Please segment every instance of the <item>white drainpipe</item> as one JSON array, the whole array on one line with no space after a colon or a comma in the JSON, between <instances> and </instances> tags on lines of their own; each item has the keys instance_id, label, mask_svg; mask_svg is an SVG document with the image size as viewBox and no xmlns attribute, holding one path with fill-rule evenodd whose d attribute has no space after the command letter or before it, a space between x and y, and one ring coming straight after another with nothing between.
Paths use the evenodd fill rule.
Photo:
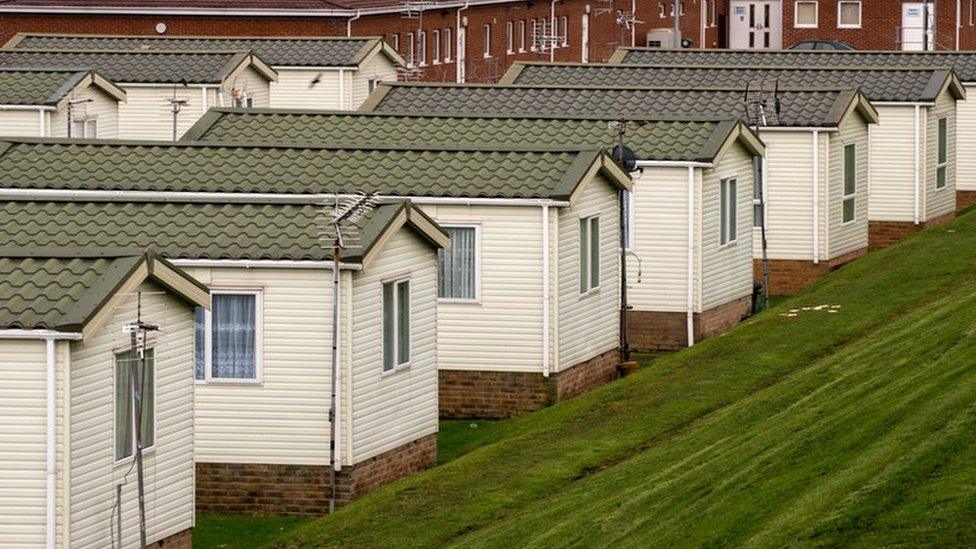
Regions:
<instances>
[{"instance_id":1,"label":"white drainpipe","mask_svg":"<svg viewBox=\"0 0 976 549\"><path fill-rule=\"evenodd\" d=\"M920 105L914 105L914 160L913 164L914 172L914 225L920 224L920 201L919 197L920 191L920 163L919 159L920 155Z\"/></svg>"},{"instance_id":2,"label":"white drainpipe","mask_svg":"<svg viewBox=\"0 0 976 549\"><path fill-rule=\"evenodd\" d=\"M550 35L554 38L557 34L557 26L555 12L555 5L558 0L550 0ZM550 44L550 62L555 62L555 55L556 43L554 42Z\"/></svg>"},{"instance_id":3,"label":"white drainpipe","mask_svg":"<svg viewBox=\"0 0 976 549\"><path fill-rule=\"evenodd\" d=\"M955 50L958 51L960 50L960 30L962 25L961 16L962 8L961 4L961 0L956 0L956 10L955 33Z\"/></svg>"},{"instance_id":4,"label":"white drainpipe","mask_svg":"<svg viewBox=\"0 0 976 549\"><path fill-rule=\"evenodd\" d=\"M637 23L635 20L631 27L631 37L630 46L635 48L636 44L636 29ZM636 0L631 0L631 13L636 16Z\"/></svg>"},{"instance_id":5,"label":"white drainpipe","mask_svg":"<svg viewBox=\"0 0 976 549\"><path fill-rule=\"evenodd\" d=\"M813 244L812 257L815 264L819 264L819 218L820 212L819 179L819 131L815 130L812 133L812 145L813 149L812 158L812 182L813 204L813 231L812 238Z\"/></svg>"},{"instance_id":6,"label":"white drainpipe","mask_svg":"<svg viewBox=\"0 0 976 549\"><path fill-rule=\"evenodd\" d=\"M45 517L46 535L46 549L54 549L56 542L56 514L55 510L56 498L56 405L56 357L55 346L56 342L53 337L45 338L46 350L46 513Z\"/></svg>"},{"instance_id":7,"label":"white drainpipe","mask_svg":"<svg viewBox=\"0 0 976 549\"><path fill-rule=\"evenodd\" d=\"M361 11L357 9L356 15L348 19L347 23L346 36L351 38L352 34L352 22L358 20L361 16Z\"/></svg>"},{"instance_id":8,"label":"white drainpipe","mask_svg":"<svg viewBox=\"0 0 976 549\"><path fill-rule=\"evenodd\" d=\"M342 335L341 326L342 310L341 303L342 271L340 268L339 275L339 283L336 288L336 293L335 298L339 305L339 313L336 317L336 332L337 336L336 341L336 378L334 382L336 385L335 391L336 397L334 423L335 421L335 461L334 468L336 472L341 472L343 460L341 452L342 444L341 416L342 404L341 396L342 394L342 369L343 371L341 348L342 350Z\"/></svg>"},{"instance_id":9,"label":"white drainpipe","mask_svg":"<svg viewBox=\"0 0 976 549\"><path fill-rule=\"evenodd\" d=\"M46 137L45 111L44 109L39 109L39 137Z\"/></svg>"},{"instance_id":10,"label":"white drainpipe","mask_svg":"<svg viewBox=\"0 0 976 549\"><path fill-rule=\"evenodd\" d=\"M688 166L687 171L687 251L686 266L687 270L686 281L687 292L686 299L686 323L688 343L689 347L693 346L695 341L693 329L694 325L694 232L694 166Z\"/></svg>"},{"instance_id":11,"label":"white drainpipe","mask_svg":"<svg viewBox=\"0 0 976 549\"><path fill-rule=\"evenodd\" d=\"M462 26L462 17L461 12L468 10L469 3L465 2L463 7L458 8L456 15L455 44L456 83L463 83L466 79L466 73L464 65L466 62L466 47L467 41L466 32L462 43L462 36L461 32Z\"/></svg>"},{"instance_id":12,"label":"white drainpipe","mask_svg":"<svg viewBox=\"0 0 976 549\"><path fill-rule=\"evenodd\" d=\"M549 206L544 204L541 208L542 212L542 297L542 352L543 374L547 378L550 374L550 342L549 337L550 325L550 280L549 263L550 259L549 224Z\"/></svg>"}]
</instances>

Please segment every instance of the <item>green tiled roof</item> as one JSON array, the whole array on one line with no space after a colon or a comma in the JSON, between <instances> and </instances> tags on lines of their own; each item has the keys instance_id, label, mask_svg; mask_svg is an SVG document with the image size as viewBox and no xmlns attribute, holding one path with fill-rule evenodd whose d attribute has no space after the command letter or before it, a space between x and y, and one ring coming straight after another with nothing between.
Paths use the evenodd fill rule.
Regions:
<instances>
[{"instance_id":1,"label":"green tiled roof","mask_svg":"<svg viewBox=\"0 0 976 549\"><path fill-rule=\"evenodd\" d=\"M781 86L799 88L842 87L861 90L872 102L933 101L948 81L956 79L951 69L923 68L865 68L811 67L795 68L776 66L724 67L718 66L677 66L515 63L502 82L530 85L544 85L634 87L670 86L683 87L740 87L778 82Z\"/></svg>"},{"instance_id":2,"label":"green tiled roof","mask_svg":"<svg viewBox=\"0 0 976 549\"><path fill-rule=\"evenodd\" d=\"M333 142L339 139L362 140L385 145L394 145L406 141L439 144L459 143L477 136L481 143L512 144L547 144L574 147L610 149L616 144L617 134L609 125L610 119L562 119L543 117L491 117L377 112L353 113L346 111L291 111L268 109L213 109L187 133L190 138L200 137L207 140L256 139L283 142L298 139L308 142ZM729 119L695 120L660 120L648 119L632 124L627 136L628 145L642 160L711 161L737 124ZM0 155L0 170L5 165Z\"/></svg>"},{"instance_id":3,"label":"green tiled roof","mask_svg":"<svg viewBox=\"0 0 976 549\"><path fill-rule=\"evenodd\" d=\"M731 118L744 117L744 93L742 89L690 88L631 88L506 86L440 86L409 84L382 84L381 91L375 96L373 110L388 112L433 112L458 114L491 113L522 116L598 116L618 118L665 116L722 117ZM784 126L831 126L839 123L839 117L854 99L856 92L849 90L812 90L782 89L781 94L781 117L773 124Z\"/></svg>"},{"instance_id":4,"label":"green tiled roof","mask_svg":"<svg viewBox=\"0 0 976 549\"><path fill-rule=\"evenodd\" d=\"M8 69L0 68L0 105L33 105L54 106L64 98L89 72L88 70L50 70Z\"/></svg>"},{"instance_id":5,"label":"green tiled roof","mask_svg":"<svg viewBox=\"0 0 976 549\"><path fill-rule=\"evenodd\" d=\"M61 35L42 34L26 34L16 36L6 48L19 49L94 50L118 50L213 51L252 51L273 66L316 66L320 67L357 66L371 51L380 46L381 39L376 37L214 37L179 36Z\"/></svg>"},{"instance_id":6,"label":"green tiled roof","mask_svg":"<svg viewBox=\"0 0 976 549\"><path fill-rule=\"evenodd\" d=\"M202 84L219 83L242 63L248 60L251 54L246 52L166 52L80 51L24 50L13 51L3 49L0 53L0 67L25 68L84 68L101 72L106 78L119 83L173 83Z\"/></svg>"},{"instance_id":7,"label":"green tiled roof","mask_svg":"<svg viewBox=\"0 0 976 549\"><path fill-rule=\"evenodd\" d=\"M68 248L72 247L95 248L131 247L152 248L165 258L253 260L331 260L330 242L323 239L323 232L333 207L308 201L295 204L223 201L218 198L193 202L174 199L165 201L133 200L123 201L26 200L0 201L0 240L11 246ZM390 223L403 208L411 207L406 200L379 205L348 226L345 235L356 242L357 247L343 250L342 261L359 262L378 240Z\"/></svg>"},{"instance_id":8,"label":"green tiled roof","mask_svg":"<svg viewBox=\"0 0 976 549\"><path fill-rule=\"evenodd\" d=\"M970 51L909 52L895 51L814 51L794 50L772 51L688 50L675 50L632 48L618 48L613 60L629 64L668 65L705 65L734 67L739 66L772 65L806 67L816 66L883 67L913 67L952 68L963 82L976 82L976 52Z\"/></svg>"},{"instance_id":9,"label":"green tiled roof","mask_svg":"<svg viewBox=\"0 0 976 549\"><path fill-rule=\"evenodd\" d=\"M368 190L391 196L467 197L567 199L593 164L602 162L600 151L591 146L568 150L564 141L554 141L565 146L555 149L474 146L438 147L356 145L347 139L345 146L310 144L269 145L202 143L178 144L169 143L20 138L0 141L0 188L169 191L243 193L346 193ZM688 128L686 137L707 142L715 123L707 123L707 130Z\"/></svg>"}]
</instances>

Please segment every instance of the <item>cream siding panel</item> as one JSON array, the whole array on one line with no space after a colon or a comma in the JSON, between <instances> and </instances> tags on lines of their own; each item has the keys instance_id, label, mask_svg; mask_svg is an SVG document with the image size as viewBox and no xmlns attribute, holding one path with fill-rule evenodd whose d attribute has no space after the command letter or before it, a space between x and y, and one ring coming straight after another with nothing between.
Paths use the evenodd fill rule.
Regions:
<instances>
[{"instance_id":1,"label":"cream siding panel","mask_svg":"<svg viewBox=\"0 0 976 549\"><path fill-rule=\"evenodd\" d=\"M46 482L46 343L40 340L2 340L0 344L0 436L0 448L0 545L7 547L42 547L45 542Z\"/></svg>"},{"instance_id":2,"label":"cream siding panel","mask_svg":"<svg viewBox=\"0 0 976 549\"><path fill-rule=\"evenodd\" d=\"M136 319L136 298L134 294L126 297L103 327L86 342L72 344L70 391L71 395L70 440L71 447L70 532L72 547L106 547L113 534L112 514L115 501L115 485L124 482L122 507L123 533L122 547L138 545L138 520L135 471L130 469L131 460L114 464L114 352L128 349L128 336L122 333L122 326ZM148 541L155 541L192 527L194 518L193 419L193 319L191 307L156 286L145 284L141 287L143 320L160 326L161 330L154 335L156 358L156 412L155 445L144 457Z\"/></svg>"},{"instance_id":3,"label":"cream siding panel","mask_svg":"<svg viewBox=\"0 0 976 549\"><path fill-rule=\"evenodd\" d=\"M925 131L925 165L923 222L955 211L955 198L957 173L956 158L957 130L956 101L947 90L942 92L933 107L928 110ZM947 151L947 185L941 189L936 188L938 156L938 122L939 118L946 118L948 138Z\"/></svg>"},{"instance_id":4,"label":"cream siding panel","mask_svg":"<svg viewBox=\"0 0 976 549\"><path fill-rule=\"evenodd\" d=\"M444 302L438 303L438 364L440 369L541 372L542 326L541 304L542 300L542 261L541 208L522 206L483 206L439 205L422 208L442 225L463 224L476 224L480 231L480 303ZM550 215L554 217L555 209L550 209Z\"/></svg>"},{"instance_id":5,"label":"cream siding panel","mask_svg":"<svg viewBox=\"0 0 976 549\"><path fill-rule=\"evenodd\" d=\"M700 241L695 245L700 246L700 304L696 304L696 312L705 311L752 293L753 269L751 232L752 218L753 174L752 155L741 145L734 145L726 153L715 168L706 169L703 173L701 191ZM737 240L724 246L720 246L720 181L729 178L737 178Z\"/></svg>"},{"instance_id":6,"label":"cream siding panel","mask_svg":"<svg viewBox=\"0 0 976 549\"><path fill-rule=\"evenodd\" d=\"M618 346L619 338L620 279L619 275L620 255L620 236L618 191L600 174L590 182L568 211L561 211L559 216L558 253L558 290L559 294L558 317L558 370L567 369ZM600 278L598 288L586 294L580 294L580 236L579 219L599 215L600 241Z\"/></svg>"},{"instance_id":7,"label":"cream siding panel","mask_svg":"<svg viewBox=\"0 0 976 549\"><path fill-rule=\"evenodd\" d=\"M769 259L787 259L812 260L813 232L813 201L812 197L813 159L813 141L812 132L765 132L762 137L766 144L767 164L767 252ZM821 144L829 138L826 133L820 133L818 138ZM824 166L822 157L819 168L823 179ZM751 208L748 219L752 219Z\"/></svg>"},{"instance_id":8,"label":"cream siding panel","mask_svg":"<svg viewBox=\"0 0 976 549\"><path fill-rule=\"evenodd\" d=\"M914 221L914 106L898 106L876 105L879 115L879 122L872 130L872 138L870 154L872 166L871 171L869 203L869 220ZM924 115L924 107L920 114Z\"/></svg>"},{"instance_id":9,"label":"cream siding panel","mask_svg":"<svg viewBox=\"0 0 976 549\"><path fill-rule=\"evenodd\" d=\"M338 71L332 70L317 70L289 69L276 67L279 76L278 81L270 83L270 105L274 108L335 109L340 109ZM317 85L310 86L317 77L319 81Z\"/></svg>"},{"instance_id":10,"label":"cream siding panel","mask_svg":"<svg viewBox=\"0 0 976 549\"><path fill-rule=\"evenodd\" d=\"M213 289L262 289L262 381L254 384L196 383L196 461L219 463L328 464L329 454L329 429L328 416L331 370L331 320L332 302L331 271L315 269L256 269L217 268L211 269L194 269L191 273Z\"/></svg>"},{"instance_id":11,"label":"cream siding panel","mask_svg":"<svg viewBox=\"0 0 976 549\"><path fill-rule=\"evenodd\" d=\"M77 91L70 96L69 101L91 100L87 103L79 104L72 109L75 119L95 117L97 121L97 138L113 139L118 137L118 118L119 102L92 85ZM68 117L68 111L67 104L53 114L51 124L51 136L56 137L67 137ZM76 135L72 136L76 138L80 136Z\"/></svg>"},{"instance_id":12,"label":"cream siding panel","mask_svg":"<svg viewBox=\"0 0 976 549\"><path fill-rule=\"evenodd\" d=\"M686 311L687 275L686 261L687 253L687 168L657 167L646 167L637 177L634 183L634 238L632 249L641 260L642 265L641 282L638 283L638 267L636 259L628 258L628 299L630 306L639 311L659 311L682 312Z\"/></svg>"},{"instance_id":13,"label":"cream siding panel","mask_svg":"<svg viewBox=\"0 0 976 549\"><path fill-rule=\"evenodd\" d=\"M389 58L382 54L375 54L363 64L360 66L359 70L348 73L352 78L353 83L352 96L352 104L346 107L352 109L358 109L369 95L368 86L369 80L373 79L385 82L395 82L397 79L397 67L391 62Z\"/></svg>"},{"instance_id":14,"label":"cream siding panel","mask_svg":"<svg viewBox=\"0 0 976 549\"><path fill-rule=\"evenodd\" d=\"M269 81L262 76L250 67L246 67L226 80L221 85L221 90L224 95L225 104L232 105L234 92L245 93L253 99L253 108L266 108L270 106L270 90Z\"/></svg>"},{"instance_id":15,"label":"cream siding panel","mask_svg":"<svg viewBox=\"0 0 976 549\"><path fill-rule=\"evenodd\" d=\"M197 87L168 86L148 87L123 86L127 93L127 101L119 105L119 138L129 140L172 140L173 118L170 100L174 97L188 101L177 116L177 139L196 122L206 110L203 100L203 92Z\"/></svg>"},{"instance_id":16,"label":"cream siding panel","mask_svg":"<svg viewBox=\"0 0 976 549\"><path fill-rule=\"evenodd\" d=\"M38 109L24 110L4 110L0 109L0 136L15 137L40 137L40 115ZM51 113L46 113L45 116L50 117Z\"/></svg>"},{"instance_id":17,"label":"cream siding panel","mask_svg":"<svg viewBox=\"0 0 976 549\"><path fill-rule=\"evenodd\" d=\"M956 116L957 121L956 128L956 164L957 176L956 181L957 189L972 191L976 190L976 84L966 84L967 100L957 101Z\"/></svg>"},{"instance_id":18,"label":"cream siding panel","mask_svg":"<svg viewBox=\"0 0 976 549\"><path fill-rule=\"evenodd\" d=\"M830 150L829 161L828 207L825 217L829 216L828 247L825 259L831 259L868 246L868 224L867 219L868 197L867 183L868 173L868 124L858 115L852 112L841 125L838 133L829 134ZM856 153L856 191L854 220L845 224L843 220L843 195L844 191L845 147L850 144L854 144Z\"/></svg>"},{"instance_id":19,"label":"cream siding panel","mask_svg":"<svg viewBox=\"0 0 976 549\"><path fill-rule=\"evenodd\" d=\"M437 362L436 333L438 321L436 311L436 253L410 230L401 230L386 245L379 255L353 283L353 307L354 311L353 344L353 461L357 463L437 431L438 410L437 399ZM410 367L384 374L382 366L382 282L409 276L410 284Z\"/></svg>"}]
</instances>

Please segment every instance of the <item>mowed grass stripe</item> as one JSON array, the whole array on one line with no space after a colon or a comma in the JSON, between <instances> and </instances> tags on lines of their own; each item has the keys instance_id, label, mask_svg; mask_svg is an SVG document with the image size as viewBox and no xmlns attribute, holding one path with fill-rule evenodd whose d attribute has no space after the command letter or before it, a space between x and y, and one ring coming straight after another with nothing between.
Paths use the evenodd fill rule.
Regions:
<instances>
[{"instance_id":1,"label":"mowed grass stripe","mask_svg":"<svg viewBox=\"0 0 976 549\"><path fill-rule=\"evenodd\" d=\"M447 464L379 490L333 515L308 524L281 540L288 545L425 545L449 542L513 516L579 481L679 434L699 420L780 381L899 318L924 307L972 277L976 266L976 216L970 214L948 225L929 230L901 244L871 255L837 272L808 291L722 335L657 361L654 367L592 393L509 423L497 441ZM778 315L792 306L842 304L840 314L807 313L788 319Z\"/></svg>"},{"instance_id":2,"label":"mowed grass stripe","mask_svg":"<svg viewBox=\"0 0 976 549\"><path fill-rule=\"evenodd\" d=\"M626 545L653 540L664 544L737 543L780 545L810 537L794 530L811 517L824 517L860 488L901 469L901 462L913 463L914 454L929 455L925 450L937 444L930 438L919 441L919 431L927 433L974 400L971 380L976 373L976 340L970 333L976 295L969 289L964 300L957 294L886 329L857 348L841 352L726 410L658 448L596 476L508 521L464 540L466 545L551 545L607 543ZM961 376L970 380L970 390L957 390ZM911 344L915 338L927 342L923 347ZM888 367L895 356L900 366ZM918 428L919 421L936 422ZM696 449L707 448L706 456Z\"/></svg>"}]
</instances>

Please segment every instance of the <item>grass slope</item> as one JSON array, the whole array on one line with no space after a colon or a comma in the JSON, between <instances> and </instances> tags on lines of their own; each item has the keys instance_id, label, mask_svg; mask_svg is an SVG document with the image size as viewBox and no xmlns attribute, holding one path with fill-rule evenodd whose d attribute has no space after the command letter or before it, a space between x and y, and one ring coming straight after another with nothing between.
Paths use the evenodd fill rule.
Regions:
<instances>
[{"instance_id":1,"label":"grass slope","mask_svg":"<svg viewBox=\"0 0 976 549\"><path fill-rule=\"evenodd\" d=\"M969 215L847 266L808 291L722 335L661 359L633 376L557 406L508 422L492 433L494 441L444 465L376 491L334 515L306 523L278 540L284 545L532 545L678 543L749 543L761 545L808 543L976 542L975 458L976 346L972 311L976 301L976 215ZM839 313L805 312L793 318L781 316L790 306L840 304Z\"/></svg>"}]
</instances>

